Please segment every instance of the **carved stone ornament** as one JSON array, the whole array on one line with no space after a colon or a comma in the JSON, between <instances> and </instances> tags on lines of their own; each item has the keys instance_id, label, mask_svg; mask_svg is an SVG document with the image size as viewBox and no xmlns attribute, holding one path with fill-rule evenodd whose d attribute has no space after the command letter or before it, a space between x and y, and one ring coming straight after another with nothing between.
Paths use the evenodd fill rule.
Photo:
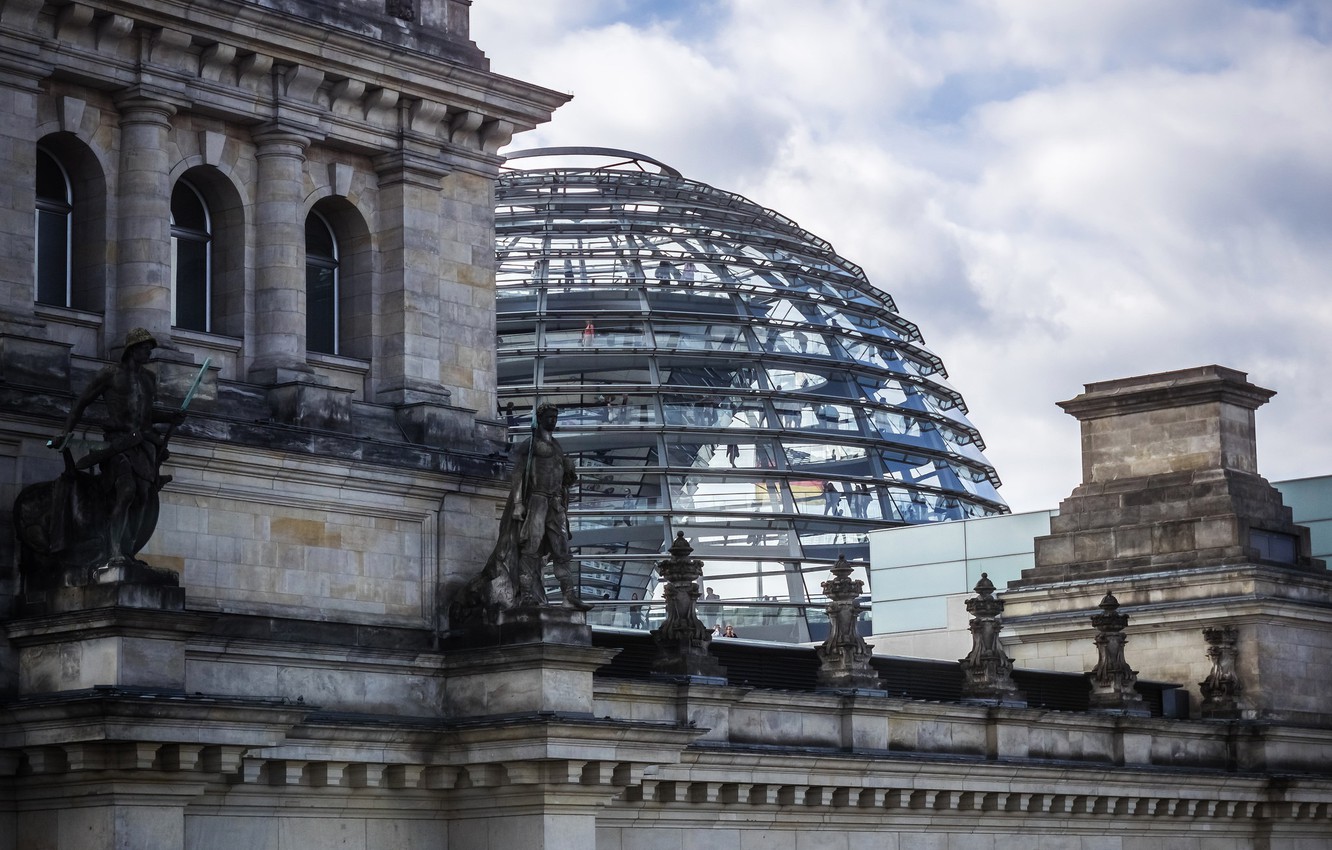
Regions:
<instances>
[{"instance_id":1,"label":"carved stone ornament","mask_svg":"<svg viewBox=\"0 0 1332 850\"><path fill-rule=\"evenodd\" d=\"M657 654L653 664L653 674L666 677L725 682L725 669L709 651L712 634L696 615L696 604L700 594L698 580L703 574L703 561L690 557L693 549L680 531L670 549L670 557L659 561L656 568L664 585L665 601L665 618L661 626L651 632L657 647Z\"/></svg>"},{"instance_id":2,"label":"carved stone ornament","mask_svg":"<svg viewBox=\"0 0 1332 850\"><path fill-rule=\"evenodd\" d=\"M966 608L973 616L969 624L973 645L971 652L959 662L963 672L963 701L1019 707L1026 706L1026 700L1011 678L1012 663L1002 648L999 637L1002 626L1001 618L1004 602L994 597L995 586L983 572L974 589L977 595L966 601Z\"/></svg>"},{"instance_id":3,"label":"carved stone ornament","mask_svg":"<svg viewBox=\"0 0 1332 850\"><path fill-rule=\"evenodd\" d=\"M1119 612L1119 601L1108 592L1098 606L1101 612L1092 616L1091 621L1097 632L1094 641L1098 651L1098 661L1090 675L1092 687L1089 703L1091 709L1099 712L1146 716L1150 713L1136 689L1137 673L1130 668L1124 657L1124 647L1127 641L1124 631L1129 617Z\"/></svg>"},{"instance_id":4,"label":"carved stone ornament","mask_svg":"<svg viewBox=\"0 0 1332 850\"><path fill-rule=\"evenodd\" d=\"M1237 647L1238 631L1234 626L1203 628L1204 638L1208 645L1207 654L1212 663L1212 668L1205 680L1199 683L1202 699L1200 713L1202 717L1216 719L1235 719L1241 716L1240 700L1242 688L1237 671L1238 651Z\"/></svg>"},{"instance_id":5,"label":"carved stone ornament","mask_svg":"<svg viewBox=\"0 0 1332 850\"><path fill-rule=\"evenodd\" d=\"M849 578L855 568L840 554L838 560L831 570L833 578L822 583L821 587L827 599L826 611L829 619L829 633L817 651L820 662L818 683L821 690L846 690L883 692L881 680L871 666L872 650L857 629L859 615L866 609L857 602L863 591L863 581Z\"/></svg>"}]
</instances>

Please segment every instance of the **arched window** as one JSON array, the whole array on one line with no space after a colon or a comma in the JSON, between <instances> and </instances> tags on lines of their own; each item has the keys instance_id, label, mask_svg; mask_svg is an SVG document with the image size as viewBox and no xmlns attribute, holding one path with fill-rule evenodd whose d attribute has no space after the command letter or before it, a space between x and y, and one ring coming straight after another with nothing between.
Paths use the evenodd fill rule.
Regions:
<instances>
[{"instance_id":1,"label":"arched window","mask_svg":"<svg viewBox=\"0 0 1332 850\"><path fill-rule=\"evenodd\" d=\"M37 152L36 197L35 300L39 303L70 307L71 299L70 253L72 241L73 199L69 178L64 168L54 156L39 148Z\"/></svg>"},{"instance_id":2,"label":"arched window","mask_svg":"<svg viewBox=\"0 0 1332 850\"><path fill-rule=\"evenodd\" d=\"M306 221L306 286L307 350L327 354L339 354L339 261L337 240L328 222L318 212L311 212Z\"/></svg>"},{"instance_id":3,"label":"arched window","mask_svg":"<svg viewBox=\"0 0 1332 850\"><path fill-rule=\"evenodd\" d=\"M211 262L212 224L207 204L201 194L188 182L179 179L173 191L171 202L171 231L173 294L173 323L176 327L205 332L211 331L212 266Z\"/></svg>"}]
</instances>

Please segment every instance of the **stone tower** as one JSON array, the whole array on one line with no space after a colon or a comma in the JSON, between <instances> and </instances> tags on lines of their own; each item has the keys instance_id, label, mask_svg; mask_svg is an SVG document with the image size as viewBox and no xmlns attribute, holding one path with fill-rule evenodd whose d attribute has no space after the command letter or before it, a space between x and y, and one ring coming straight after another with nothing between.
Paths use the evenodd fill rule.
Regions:
<instances>
[{"instance_id":1,"label":"stone tower","mask_svg":"<svg viewBox=\"0 0 1332 850\"><path fill-rule=\"evenodd\" d=\"M1332 578L1321 561L1310 558L1309 531L1293 523L1279 493L1257 473L1254 411L1275 394L1248 382L1244 373L1215 365L1087 385L1083 394L1059 405L1082 423L1083 481L1061 505L1048 536L1036 539L1035 563L1005 594L1010 631L1017 639L1010 649L1016 663L1085 671L1096 662L1095 647L1085 636L1085 618L1111 590L1133 617L1133 659L1143 678L1186 683L1198 701L1198 685L1212 670L1203 628L1230 626L1237 628L1237 673L1244 688L1240 716L1321 722L1329 717L1326 706L1312 696L1324 677L1309 661L1332 650L1328 628Z\"/></svg>"}]
</instances>

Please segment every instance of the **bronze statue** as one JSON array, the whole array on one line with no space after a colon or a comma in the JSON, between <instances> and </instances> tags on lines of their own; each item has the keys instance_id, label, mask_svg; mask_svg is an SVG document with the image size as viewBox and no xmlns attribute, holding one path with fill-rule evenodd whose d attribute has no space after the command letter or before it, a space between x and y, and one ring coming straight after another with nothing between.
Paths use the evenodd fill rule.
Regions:
<instances>
[{"instance_id":1,"label":"bronze statue","mask_svg":"<svg viewBox=\"0 0 1332 850\"><path fill-rule=\"evenodd\" d=\"M575 467L553 435L557 427L558 407L545 402L537 408L531 436L517 445L512 452L513 471L510 492L501 521L497 542L484 569L465 587L451 610L450 623L455 629L480 614L482 621L493 624L499 612L548 605L541 574L547 557L563 594L562 608L584 612L592 607L579 598L572 570L568 516L569 489L576 481Z\"/></svg>"},{"instance_id":2,"label":"bronze statue","mask_svg":"<svg viewBox=\"0 0 1332 850\"><path fill-rule=\"evenodd\" d=\"M151 568L134 558L151 537L158 517L158 493L171 477L161 475L161 466L168 456L167 443L175 427L185 419L184 407L173 411L156 408L157 378L145 367L157 342L147 330L138 327L128 333L120 362L104 368L74 402L60 436L47 444L61 452L66 469L58 479L26 487L15 502L15 522L21 545L21 564L28 591L95 583L100 572L117 568L114 575L122 579L130 566L136 580L176 584L174 572ZM76 461L70 449L74 433L89 405L100 399L107 410L103 423L104 442L91 444L93 450ZM153 427L162 423L169 425L165 431Z\"/></svg>"}]
</instances>

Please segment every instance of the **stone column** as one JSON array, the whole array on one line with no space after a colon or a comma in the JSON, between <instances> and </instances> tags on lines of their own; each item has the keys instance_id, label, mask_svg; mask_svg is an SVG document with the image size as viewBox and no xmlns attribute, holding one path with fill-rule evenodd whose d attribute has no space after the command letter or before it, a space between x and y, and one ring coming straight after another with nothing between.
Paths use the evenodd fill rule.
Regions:
<instances>
[{"instance_id":1,"label":"stone column","mask_svg":"<svg viewBox=\"0 0 1332 850\"><path fill-rule=\"evenodd\" d=\"M307 136L269 124L254 133L258 166L257 182L255 274L255 327L249 376L252 381L266 385L310 381L312 372L306 361L305 268L305 218L303 212L305 153L311 141Z\"/></svg>"},{"instance_id":2,"label":"stone column","mask_svg":"<svg viewBox=\"0 0 1332 850\"><path fill-rule=\"evenodd\" d=\"M175 106L133 90L120 97L120 168L117 192L118 226L116 297L117 311L104 330L107 349L118 345L130 328L145 327L164 345L170 338L172 300L170 225L171 182L169 172L168 139Z\"/></svg>"}]
</instances>

